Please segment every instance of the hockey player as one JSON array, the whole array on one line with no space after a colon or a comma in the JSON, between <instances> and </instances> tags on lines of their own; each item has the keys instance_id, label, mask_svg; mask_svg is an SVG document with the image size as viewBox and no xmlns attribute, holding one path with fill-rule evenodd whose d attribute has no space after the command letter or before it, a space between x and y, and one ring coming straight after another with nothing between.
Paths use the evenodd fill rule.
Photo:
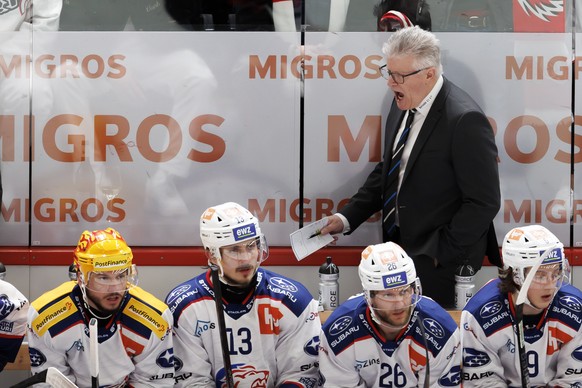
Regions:
<instances>
[{"instance_id":1,"label":"hockey player","mask_svg":"<svg viewBox=\"0 0 582 388\"><path fill-rule=\"evenodd\" d=\"M579 387L582 380L582 319L580 313L582 309L582 292L570 285L566 285L568 268L562 244L557 237L541 225L531 225L512 229L506 234L502 246L502 254L506 273L483 286L468 302L461 317L463 356L463 387L513 387L522 386L520 361L516 332L515 303L521 287L531 268L539 259L543 259L527 292L527 298L523 308L523 320L526 356L531 387Z\"/></svg>"},{"instance_id":2,"label":"hockey player","mask_svg":"<svg viewBox=\"0 0 582 388\"><path fill-rule=\"evenodd\" d=\"M58 30L59 24L59 18L62 6L62 0L45 0L41 1L21 0L13 0L11 1L4 1L0 2L0 31L4 32L7 31L54 31Z\"/></svg>"},{"instance_id":3,"label":"hockey player","mask_svg":"<svg viewBox=\"0 0 582 388\"><path fill-rule=\"evenodd\" d=\"M55 367L80 387L91 387L89 334L88 325L91 318L96 318L98 322L99 384L108 387L172 387L174 383L173 374L174 370L171 328L173 323L172 316L165 304L137 286L137 271L132 262L132 252L120 234L112 228L83 232L74 253L74 262L78 271L77 282L69 281L41 296L32 303L28 314L29 334L28 338L32 372L37 373L50 367Z\"/></svg>"},{"instance_id":4,"label":"hockey player","mask_svg":"<svg viewBox=\"0 0 582 388\"><path fill-rule=\"evenodd\" d=\"M200 233L209 264L218 266L222 304L228 340L230 361L235 386L254 387L316 387L318 376L318 351L320 324L316 302L306 288L298 282L260 267L261 263L268 257L268 247L257 220L248 210L238 204L231 202L208 208L200 217ZM166 302L174 315L174 340L176 363L176 387L207 386L223 387L226 381L214 292L217 285L212 283L210 270L178 286L167 295Z\"/></svg>"},{"instance_id":5,"label":"hockey player","mask_svg":"<svg viewBox=\"0 0 582 388\"><path fill-rule=\"evenodd\" d=\"M337 308L323 325L320 348L320 369L326 387L394 387L441 386L452 387L461 386L460 365L461 361L459 329L450 315L433 300L421 295L421 286L412 260L401 247L391 242L366 247L362 254L358 270L364 292L349 299Z\"/></svg>"},{"instance_id":6,"label":"hockey player","mask_svg":"<svg viewBox=\"0 0 582 388\"><path fill-rule=\"evenodd\" d=\"M0 373L8 362L14 362L15 360L26 332L26 322L29 305L27 298L17 289L12 284L0 279Z\"/></svg>"}]
</instances>

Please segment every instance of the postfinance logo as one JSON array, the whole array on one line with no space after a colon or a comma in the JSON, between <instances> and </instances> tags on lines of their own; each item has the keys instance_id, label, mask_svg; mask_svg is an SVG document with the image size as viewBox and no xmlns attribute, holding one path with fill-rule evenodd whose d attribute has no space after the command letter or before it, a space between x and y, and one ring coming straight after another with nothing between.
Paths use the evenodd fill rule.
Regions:
<instances>
[{"instance_id":1,"label":"postfinance logo","mask_svg":"<svg viewBox=\"0 0 582 388\"><path fill-rule=\"evenodd\" d=\"M72 301L68 297L66 298L43 311L38 317L34 319L31 326L34 331L40 336L44 335L50 327L76 312L77 310Z\"/></svg>"},{"instance_id":2,"label":"postfinance logo","mask_svg":"<svg viewBox=\"0 0 582 388\"><path fill-rule=\"evenodd\" d=\"M124 309L124 314L143 324L153 332L161 339L165 335L168 328L165 321L159 313L147 305L136 300L132 299Z\"/></svg>"}]
</instances>

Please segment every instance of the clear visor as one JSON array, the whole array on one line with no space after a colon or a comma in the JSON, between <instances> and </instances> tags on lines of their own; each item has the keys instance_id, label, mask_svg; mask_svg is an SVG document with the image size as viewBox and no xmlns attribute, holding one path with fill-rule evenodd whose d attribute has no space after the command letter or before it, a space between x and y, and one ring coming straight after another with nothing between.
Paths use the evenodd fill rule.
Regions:
<instances>
[{"instance_id":1,"label":"clear visor","mask_svg":"<svg viewBox=\"0 0 582 388\"><path fill-rule=\"evenodd\" d=\"M268 246L264 236L260 236L260 237L237 244L227 246L220 248L221 259L227 259L239 261L245 261L257 259L259 263L263 262L268 256Z\"/></svg>"},{"instance_id":2,"label":"clear visor","mask_svg":"<svg viewBox=\"0 0 582 388\"><path fill-rule=\"evenodd\" d=\"M100 292L117 292L126 291L133 287L137 286L138 282L138 276L136 266L134 265L122 270L113 271L93 272L88 272L88 279L84 282L84 286L91 291Z\"/></svg>"},{"instance_id":3,"label":"clear visor","mask_svg":"<svg viewBox=\"0 0 582 388\"><path fill-rule=\"evenodd\" d=\"M397 288L382 290L366 290L364 293L374 321L379 324L394 329L400 329L406 326L410 320L411 314L415 306L421 298L421 289L419 279L406 286Z\"/></svg>"},{"instance_id":4,"label":"clear visor","mask_svg":"<svg viewBox=\"0 0 582 388\"><path fill-rule=\"evenodd\" d=\"M554 288L559 289L564 284L568 283L569 270L567 268L563 269L561 264L554 264L539 267L532 279L530 288L535 289L545 289ZM527 277L531 268L527 268L524 272L524 277Z\"/></svg>"}]
</instances>

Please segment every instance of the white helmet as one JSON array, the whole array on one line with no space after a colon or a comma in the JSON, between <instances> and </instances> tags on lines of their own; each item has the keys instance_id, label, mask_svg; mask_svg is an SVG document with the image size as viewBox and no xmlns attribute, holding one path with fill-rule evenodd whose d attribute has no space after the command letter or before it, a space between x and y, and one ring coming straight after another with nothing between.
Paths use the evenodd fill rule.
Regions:
<instances>
[{"instance_id":1,"label":"white helmet","mask_svg":"<svg viewBox=\"0 0 582 388\"><path fill-rule=\"evenodd\" d=\"M394 329L399 329L407 325L410 319L413 308L421 297L421 288L420 281L417 277L413 261L400 246L392 242L368 246L362 253L358 271L366 299L373 319L379 324ZM386 312L409 307L409 314L405 322L394 323L385 318ZM374 299L381 296L382 301L399 301L405 303L396 303L392 305L388 303L377 303ZM397 293L381 293L387 290L395 290Z\"/></svg>"},{"instance_id":2,"label":"white helmet","mask_svg":"<svg viewBox=\"0 0 582 388\"><path fill-rule=\"evenodd\" d=\"M268 256L268 247L264 236L261 231L257 218L252 215L247 209L236 203L232 202L229 202L208 208L202 215L200 219L200 236L205 249L209 250L211 255L217 259L222 271L220 262L222 259L220 248L226 246L252 240L259 240L260 250L259 262L263 262Z\"/></svg>"},{"instance_id":3,"label":"white helmet","mask_svg":"<svg viewBox=\"0 0 582 388\"><path fill-rule=\"evenodd\" d=\"M505 236L502 246L502 255L505 268L511 267L513 271L513 281L519 286L523 285L525 278L525 269L535 265L542 255L546 256L543 260L540 266L559 264L561 269L567 274L568 268L568 264L564 254L563 245L556 236L543 226L539 225L527 225L529 226L518 227L511 230Z\"/></svg>"},{"instance_id":4,"label":"white helmet","mask_svg":"<svg viewBox=\"0 0 582 388\"><path fill-rule=\"evenodd\" d=\"M361 254L361 261L358 270L363 289L367 291L378 290L382 290L409 285L417 280L416 271L412 260L400 246L392 242L368 246Z\"/></svg>"}]
</instances>

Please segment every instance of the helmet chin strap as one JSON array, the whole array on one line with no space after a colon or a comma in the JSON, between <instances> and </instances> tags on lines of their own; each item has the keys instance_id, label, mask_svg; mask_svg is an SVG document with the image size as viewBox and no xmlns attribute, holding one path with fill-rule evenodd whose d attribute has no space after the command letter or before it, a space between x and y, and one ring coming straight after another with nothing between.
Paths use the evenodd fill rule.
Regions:
<instances>
[{"instance_id":1,"label":"helmet chin strap","mask_svg":"<svg viewBox=\"0 0 582 388\"><path fill-rule=\"evenodd\" d=\"M96 312L96 309L92 308L89 303L88 301L88 297L86 293L85 285L81 284L80 287L83 297L83 303L86 308L90 311L92 315L99 319L106 319L110 318L113 314L114 313L110 313L110 314L106 316L102 316Z\"/></svg>"}]
</instances>

